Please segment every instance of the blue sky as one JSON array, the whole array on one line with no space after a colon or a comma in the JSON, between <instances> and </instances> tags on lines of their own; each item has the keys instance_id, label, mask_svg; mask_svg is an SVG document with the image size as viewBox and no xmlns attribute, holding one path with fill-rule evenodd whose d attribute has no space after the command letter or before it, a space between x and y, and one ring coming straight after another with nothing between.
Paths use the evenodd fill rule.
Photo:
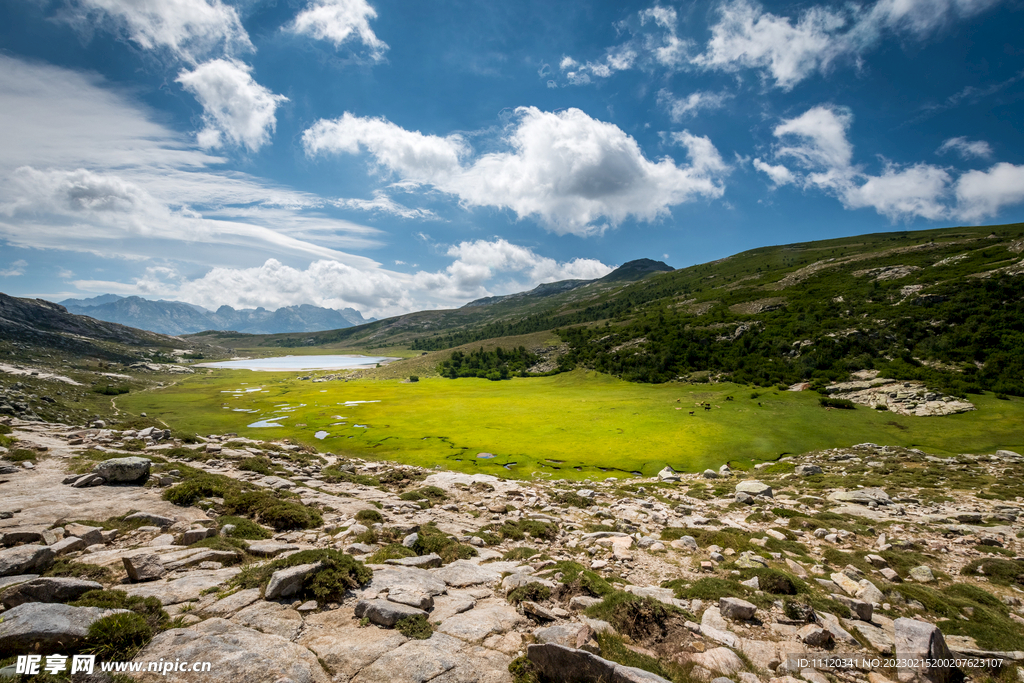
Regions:
<instances>
[{"instance_id":1,"label":"blue sky","mask_svg":"<svg viewBox=\"0 0 1024 683\"><path fill-rule=\"evenodd\" d=\"M1024 48L1019 39L1024 13L1022 0L883 0L861 3L452 2L426 3L350 0L0 0L0 292L58 300L108 292L187 301L205 306L276 307L302 303L357 309L376 318L424 308L448 307L561 279L598 277L625 261L648 256L681 268L759 246L882 231L1024 221Z\"/></svg>"}]
</instances>

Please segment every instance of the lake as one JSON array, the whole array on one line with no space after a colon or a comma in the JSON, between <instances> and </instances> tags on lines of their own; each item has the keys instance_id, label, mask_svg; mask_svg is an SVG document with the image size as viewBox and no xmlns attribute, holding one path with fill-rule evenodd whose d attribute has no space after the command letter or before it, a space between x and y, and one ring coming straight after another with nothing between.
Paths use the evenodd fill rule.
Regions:
<instances>
[{"instance_id":1,"label":"lake","mask_svg":"<svg viewBox=\"0 0 1024 683\"><path fill-rule=\"evenodd\" d=\"M297 371L351 369L373 367L379 363L384 363L399 359L391 357L374 357L358 355L312 355L308 356L291 356L228 361L197 364L193 367L201 367L225 369L245 369L257 371Z\"/></svg>"}]
</instances>

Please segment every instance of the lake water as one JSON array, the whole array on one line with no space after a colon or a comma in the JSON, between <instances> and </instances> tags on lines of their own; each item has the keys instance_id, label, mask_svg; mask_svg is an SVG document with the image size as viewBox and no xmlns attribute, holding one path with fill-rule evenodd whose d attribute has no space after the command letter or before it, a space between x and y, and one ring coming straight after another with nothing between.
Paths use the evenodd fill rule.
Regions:
<instances>
[{"instance_id":1,"label":"lake water","mask_svg":"<svg viewBox=\"0 0 1024 683\"><path fill-rule=\"evenodd\" d=\"M226 369L247 369L257 371L297 371L351 369L373 367L377 364L398 359L390 357L373 357L358 355L312 355L308 356L291 356L195 364L199 367Z\"/></svg>"}]
</instances>

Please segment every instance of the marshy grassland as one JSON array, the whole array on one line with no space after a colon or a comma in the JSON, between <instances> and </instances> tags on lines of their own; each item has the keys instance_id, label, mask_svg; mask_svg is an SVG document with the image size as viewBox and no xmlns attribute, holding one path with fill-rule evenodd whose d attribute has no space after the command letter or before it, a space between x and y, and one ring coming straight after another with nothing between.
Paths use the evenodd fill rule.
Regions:
<instances>
[{"instance_id":1,"label":"marshy grassland","mask_svg":"<svg viewBox=\"0 0 1024 683\"><path fill-rule=\"evenodd\" d=\"M308 381L289 373L218 370L189 377L168 387L117 397L119 409L160 418L176 428L205 434L234 432L252 438L294 440L334 454L393 460L414 465L519 478L538 476L572 479L597 479L636 472L651 477L668 464L676 470L693 472L720 465L725 459L739 469L786 454L867 442L918 448L934 454L990 453L999 448L1024 450L1024 399L997 400L991 393L969 397L979 410L945 417L909 417L864 408L827 411L819 406L816 392L790 392L731 384L635 384L583 369L554 376L507 380L425 378L413 383L394 380ZM279 416L279 427L251 428L246 425ZM702 401L712 404L709 411L698 406Z\"/></svg>"}]
</instances>

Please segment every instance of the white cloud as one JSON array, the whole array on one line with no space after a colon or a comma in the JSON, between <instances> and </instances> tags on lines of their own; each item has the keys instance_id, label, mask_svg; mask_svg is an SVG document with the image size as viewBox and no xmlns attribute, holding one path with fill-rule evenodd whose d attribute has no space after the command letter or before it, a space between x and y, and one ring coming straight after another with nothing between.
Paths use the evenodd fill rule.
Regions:
<instances>
[{"instance_id":1,"label":"white cloud","mask_svg":"<svg viewBox=\"0 0 1024 683\"><path fill-rule=\"evenodd\" d=\"M968 221L978 221L997 214L1003 207L1024 202L1024 165L1019 166L1003 162L995 164L987 171L973 170L963 174L956 183L955 191L958 202L958 215Z\"/></svg>"},{"instance_id":2,"label":"white cloud","mask_svg":"<svg viewBox=\"0 0 1024 683\"><path fill-rule=\"evenodd\" d=\"M376 36L369 24L370 20L376 18L377 12L364 0L314 0L295 17L295 21L285 29L297 34L307 34L318 40L327 40L334 43L336 49L349 40L357 39L369 49L370 55L374 60L382 60L389 46Z\"/></svg>"},{"instance_id":3,"label":"white cloud","mask_svg":"<svg viewBox=\"0 0 1024 683\"><path fill-rule=\"evenodd\" d=\"M450 247L446 253L453 261L447 268L436 272L420 271L412 275L383 270L368 270L330 260L315 260L304 269L289 266L271 257L259 266L248 268L217 267L198 278L188 279L173 269L151 266L143 276L129 283L80 279L74 283L82 290L111 292L174 299L212 308L225 304L238 308L264 307L271 309L302 303L335 308L353 307L370 316L385 317L417 310L459 306L472 299L530 289L540 283L569 279L595 279L612 271L610 267L591 259L576 259L562 263L539 255L527 248L498 239L459 243Z\"/></svg>"},{"instance_id":4,"label":"white cloud","mask_svg":"<svg viewBox=\"0 0 1024 683\"><path fill-rule=\"evenodd\" d=\"M534 217L555 233L586 235L597 233L630 217L647 222L667 214L671 206L702 198L719 198L725 191L720 179L729 171L709 139L681 133L675 139L688 149L692 164L680 167L668 157L651 162L643 154L635 140L613 124L601 122L574 108L553 114L528 106L515 111L515 118L505 142L510 150L482 155L469 162L470 148L460 136L442 137L408 131L383 119L359 118L348 113L333 121L319 121L302 136L308 154L369 152L382 171L388 171L404 181L431 185L444 192L458 196L465 206L489 206L513 210L520 218Z\"/></svg>"},{"instance_id":5,"label":"white cloud","mask_svg":"<svg viewBox=\"0 0 1024 683\"><path fill-rule=\"evenodd\" d=\"M11 263L9 267L0 271L0 277L15 277L23 275L27 266L27 262L19 259Z\"/></svg>"},{"instance_id":6,"label":"white cloud","mask_svg":"<svg viewBox=\"0 0 1024 683\"><path fill-rule=\"evenodd\" d=\"M167 49L180 59L193 63L215 50L221 50L229 54L238 51L251 51L253 47L235 9L219 0L78 0L71 6L70 19L90 27L95 26L98 17L105 17L139 46L146 49Z\"/></svg>"},{"instance_id":7,"label":"white cloud","mask_svg":"<svg viewBox=\"0 0 1024 683\"><path fill-rule=\"evenodd\" d=\"M979 140L975 141L970 141L965 137L960 136L948 139L938 148L937 153L941 155L950 152L955 152L965 159L977 158L984 159L988 159L993 156L993 152L990 146L987 142Z\"/></svg>"},{"instance_id":8,"label":"white cloud","mask_svg":"<svg viewBox=\"0 0 1024 683\"><path fill-rule=\"evenodd\" d=\"M701 111L711 111L723 108L732 95L725 93L716 93L705 91L696 91L685 97L677 98L667 90L663 89L659 92L658 99L659 103L666 107L672 121L677 123L689 116L694 116Z\"/></svg>"},{"instance_id":9,"label":"white cloud","mask_svg":"<svg viewBox=\"0 0 1024 683\"><path fill-rule=\"evenodd\" d=\"M407 219L437 219L436 214L426 209L408 207L396 202L381 190L373 192L374 196L371 200L354 198L340 199L333 202L336 206L365 211L377 212Z\"/></svg>"},{"instance_id":10,"label":"white cloud","mask_svg":"<svg viewBox=\"0 0 1024 683\"><path fill-rule=\"evenodd\" d=\"M200 102L205 112L203 117L205 128L197 135L201 147L216 148L223 146L225 136L232 145L243 145L251 151L256 151L269 142L276 125L275 111L280 103L287 101L286 97L274 94L266 88L256 83L250 74L252 67L235 60L217 59L202 63L192 71L182 71L176 80Z\"/></svg>"},{"instance_id":11,"label":"white cloud","mask_svg":"<svg viewBox=\"0 0 1024 683\"><path fill-rule=\"evenodd\" d=\"M720 4L718 20L711 28L712 36L702 53L694 56L690 62L699 68L729 71L750 68L759 70L778 87L787 91L816 71L826 72L840 57L853 59L882 42L887 34L906 35L919 39L954 21L970 17L991 7L1000 0L879 0L868 8L854 4L831 7L820 5L808 7L796 18L774 15L752 0L730 0Z\"/></svg>"},{"instance_id":12,"label":"white cloud","mask_svg":"<svg viewBox=\"0 0 1024 683\"><path fill-rule=\"evenodd\" d=\"M954 217L974 221L996 215L1003 207L1024 201L1024 167L1005 163L996 164L987 171L968 171L955 179L953 170L923 163L901 166L886 160L881 175L870 174L853 162L853 148L846 136L853 117L848 110L820 104L797 117L784 121L775 128L774 135L781 140L774 150L775 157L791 159L799 170L754 159L754 167L769 176L776 186L792 183L825 191L837 197L847 209L872 208L894 221L920 217L931 221ZM965 145L970 149L973 144L962 138L954 138L944 143L943 148L962 150Z\"/></svg>"}]
</instances>

